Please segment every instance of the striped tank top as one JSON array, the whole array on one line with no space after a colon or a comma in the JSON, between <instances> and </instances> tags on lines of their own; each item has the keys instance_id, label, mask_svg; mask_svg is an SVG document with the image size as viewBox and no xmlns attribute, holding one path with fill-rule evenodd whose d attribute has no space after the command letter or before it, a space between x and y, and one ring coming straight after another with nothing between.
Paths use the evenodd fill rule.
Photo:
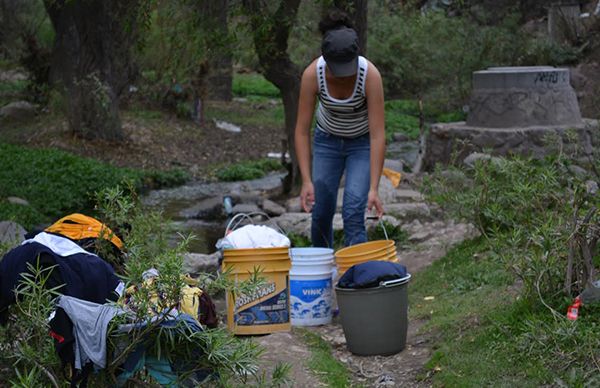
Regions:
<instances>
[{"instance_id":1,"label":"striped tank top","mask_svg":"<svg viewBox=\"0 0 600 388\"><path fill-rule=\"evenodd\" d=\"M368 121L368 117L367 102L365 94L365 86L368 64L367 60L363 57L359 55L357 77L354 89L352 94L349 98L341 100L330 96L327 87L325 72L326 63L322 56L317 61L318 94L319 102L316 114L317 127L326 132L340 137L353 138L366 134L369 130Z\"/></svg>"}]
</instances>

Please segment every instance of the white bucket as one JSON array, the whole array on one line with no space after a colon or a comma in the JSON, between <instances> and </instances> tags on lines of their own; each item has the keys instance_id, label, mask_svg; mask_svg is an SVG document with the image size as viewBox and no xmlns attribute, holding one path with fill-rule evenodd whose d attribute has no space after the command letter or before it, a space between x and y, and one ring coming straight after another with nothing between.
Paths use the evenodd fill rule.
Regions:
<instances>
[{"instance_id":1,"label":"white bucket","mask_svg":"<svg viewBox=\"0 0 600 388\"><path fill-rule=\"evenodd\" d=\"M292 326L316 326L330 323L332 318L332 272L334 268L334 250L327 248L290 248L290 255L291 260L290 279L290 318Z\"/></svg>"}]
</instances>

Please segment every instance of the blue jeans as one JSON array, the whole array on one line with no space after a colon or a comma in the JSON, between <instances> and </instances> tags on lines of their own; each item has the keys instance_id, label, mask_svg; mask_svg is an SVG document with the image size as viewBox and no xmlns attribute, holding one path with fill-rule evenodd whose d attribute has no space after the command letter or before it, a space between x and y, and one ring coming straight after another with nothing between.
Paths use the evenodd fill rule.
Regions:
<instances>
[{"instance_id":1,"label":"blue jeans","mask_svg":"<svg viewBox=\"0 0 600 388\"><path fill-rule=\"evenodd\" d=\"M332 222L336 209L337 195L342 175L345 171L345 181L342 210L342 215L344 227L344 244L348 246L366 241L365 213L370 182L370 141L369 133L353 139L339 137L325 132L317 128L314 133L312 174L315 196L315 203L312 210L311 236L313 246L333 248L333 233Z\"/></svg>"}]
</instances>

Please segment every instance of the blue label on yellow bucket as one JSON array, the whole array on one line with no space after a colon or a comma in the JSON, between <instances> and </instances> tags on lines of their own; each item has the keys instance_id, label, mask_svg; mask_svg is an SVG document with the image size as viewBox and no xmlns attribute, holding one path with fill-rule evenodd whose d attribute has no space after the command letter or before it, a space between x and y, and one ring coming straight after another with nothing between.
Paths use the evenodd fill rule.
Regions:
<instances>
[{"instance_id":1,"label":"blue label on yellow bucket","mask_svg":"<svg viewBox=\"0 0 600 388\"><path fill-rule=\"evenodd\" d=\"M329 277L328 279L310 280L290 280L290 312L292 319L315 319L328 317L331 313L332 282Z\"/></svg>"},{"instance_id":2,"label":"blue label on yellow bucket","mask_svg":"<svg viewBox=\"0 0 600 388\"><path fill-rule=\"evenodd\" d=\"M275 290L275 284L271 283L258 290L248 298L243 296L236 300L236 312L234 315L234 320L236 324L241 326L260 325L267 325L285 323L289 322L288 307L288 294L286 289L278 293L274 296L245 309L242 306L249 304L265 295L272 294Z\"/></svg>"}]
</instances>

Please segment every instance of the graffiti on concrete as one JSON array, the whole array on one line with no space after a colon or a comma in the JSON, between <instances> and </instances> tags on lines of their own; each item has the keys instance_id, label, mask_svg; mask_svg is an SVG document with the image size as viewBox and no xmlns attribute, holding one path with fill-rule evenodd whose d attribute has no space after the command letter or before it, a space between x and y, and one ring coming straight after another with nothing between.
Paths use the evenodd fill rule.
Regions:
<instances>
[{"instance_id":1,"label":"graffiti on concrete","mask_svg":"<svg viewBox=\"0 0 600 388\"><path fill-rule=\"evenodd\" d=\"M549 72L539 72L535 75L534 82L535 85L544 84L542 85L556 84L560 81L562 83L566 82L566 72L559 72L551 71Z\"/></svg>"}]
</instances>

